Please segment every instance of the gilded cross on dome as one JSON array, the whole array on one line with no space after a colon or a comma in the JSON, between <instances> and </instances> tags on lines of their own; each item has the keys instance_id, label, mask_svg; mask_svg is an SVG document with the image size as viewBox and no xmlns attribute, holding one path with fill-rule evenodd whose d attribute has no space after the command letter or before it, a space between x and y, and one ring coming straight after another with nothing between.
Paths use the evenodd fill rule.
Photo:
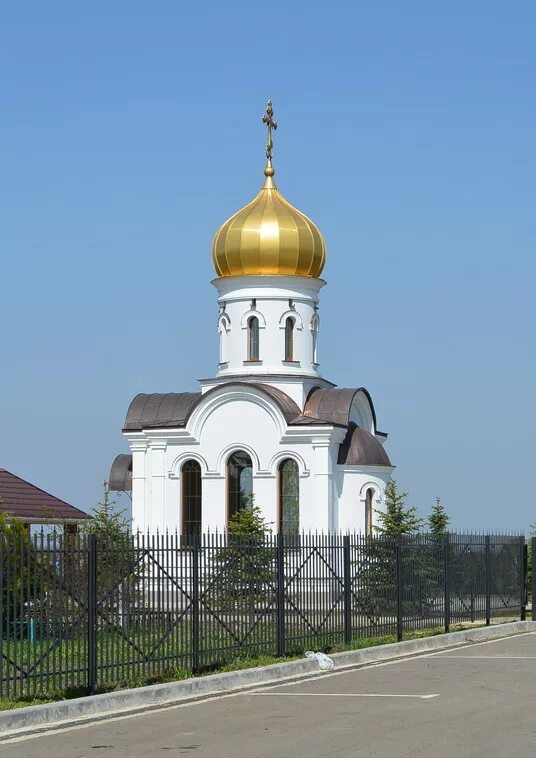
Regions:
<instances>
[{"instance_id":1,"label":"gilded cross on dome","mask_svg":"<svg viewBox=\"0 0 536 758\"><path fill-rule=\"evenodd\" d=\"M266 124L268 132L268 140L266 146L266 156L269 163L271 162L272 156L273 143L272 138L272 129L275 130L277 129L277 123L273 119L273 114L272 101L268 100L265 113L262 118L263 123Z\"/></svg>"}]
</instances>

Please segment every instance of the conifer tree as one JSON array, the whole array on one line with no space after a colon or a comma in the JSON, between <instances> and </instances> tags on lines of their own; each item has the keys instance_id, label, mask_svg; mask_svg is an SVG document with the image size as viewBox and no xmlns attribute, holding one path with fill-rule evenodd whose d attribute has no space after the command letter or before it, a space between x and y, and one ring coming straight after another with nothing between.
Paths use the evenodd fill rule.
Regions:
<instances>
[{"instance_id":1,"label":"conifer tree","mask_svg":"<svg viewBox=\"0 0 536 758\"><path fill-rule=\"evenodd\" d=\"M97 582L99 597L107 598L106 607L108 611L120 611L124 618L128 615L127 609L134 603L136 598L141 599L140 593L143 589L142 578L147 567L136 539L130 534L130 521L126 516L126 509L117 510L115 500L111 499L108 484L105 480L103 484L103 497L92 510L92 518L83 525L83 533L96 536L97 545Z\"/></svg>"},{"instance_id":2,"label":"conifer tree","mask_svg":"<svg viewBox=\"0 0 536 758\"><path fill-rule=\"evenodd\" d=\"M436 496L436 502L433 507L430 515L428 518L428 524L430 533L436 537L440 537L446 534L450 519L444 507L441 503L440 498Z\"/></svg>"},{"instance_id":3,"label":"conifer tree","mask_svg":"<svg viewBox=\"0 0 536 758\"><path fill-rule=\"evenodd\" d=\"M387 536L394 536L414 533L420 530L423 525L423 520L417 516L416 507L406 507L405 502L408 493L405 492L399 493L396 480L392 479L387 485L385 491L385 509L376 511L378 518L378 524L374 529Z\"/></svg>"},{"instance_id":4,"label":"conifer tree","mask_svg":"<svg viewBox=\"0 0 536 758\"><path fill-rule=\"evenodd\" d=\"M431 538L426 544L422 546L426 569L423 573L423 579L421 585L421 589L428 597L432 606L434 597L438 597L442 591L444 578L441 568L446 558L451 566L449 574L454 575L454 568L452 564L452 552L447 540L448 526L450 519L438 496L427 521ZM444 551L449 551L446 557Z\"/></svg>"},{"instance_id":5,"label":"conifer tree","mask_svg":"<svg viewBox=\"0 0 536 758\"><path fill-rule=\"evenodd\" d=\"M403 536L410 537L422 528L422 519L418 517L415 507L407 507L405 503L407 493L398 491L396 480L391 480L387 485L385 491L385 506L383 510L377 510L378 523L374 528L380 534L364 543L364 553L358 569L360 587L360 608L371 619L379 621L382 616L389 615L396 612L397 573L397 550L395 538ZM418 547L412 545L412 540L406 539L403 548L403 560L409 564Z\"/></svg>"},{"instance_id":6,"label":"conifer tree","mask_svg":"<svg viewBox=\"0 0 536 758\"><path fill-rule=\"evenodd\" d=\"M236 513L230 517L228 524L228 531L229 535L238 536L246 536L250 539L255 538L263 538L268 530L268 526L263 517L260 508L254 504L253 497L254 496L250 495L246 506L238 509Z\"/></svg>"},{"instance_id":7,"label":"conifer tree","mask_svg":"<svg viewBox=\"0 0 536 758\"><path fill-rule=\"evenodd\" d=\"M126 543L129 530L130 522L126 515L126 509L116 510L116 501L111 499L108 484L105 480L103 484L103 497L92 510L92 519L87 521L84 525L83 530L86 534L91 534L96 536L100 540L105 540L110 543L121 544Z\"/></svg>"},{"instance_id":8,"label":"conifer tree","mask_svg":"<svg viewBox=\"0 0 536 758\"><path fill-rule=\"evenodd\" d=\"M269 526L263 518L261 510L254 502L253 495L248 495L246 503L229 519L227 543L217 554L216 560L220 567L220 580L215 587L219 596L219 602L226 606L231 606L247 612L253 621L256 607L265 601L267 589L273 582L275 577L275 553L273 545L267 537Z\"/></svg>"}]
</instances>

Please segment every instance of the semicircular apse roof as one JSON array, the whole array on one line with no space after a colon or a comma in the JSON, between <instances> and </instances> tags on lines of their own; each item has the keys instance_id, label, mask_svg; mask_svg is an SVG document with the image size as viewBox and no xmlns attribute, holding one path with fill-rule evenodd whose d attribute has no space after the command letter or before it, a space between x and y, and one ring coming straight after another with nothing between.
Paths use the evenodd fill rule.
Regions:
<instances>
[{"instance_id":1,"label":"semicircular apse roof","mask_svg":"<svg viewBox=\"0 0 536 758\"><path fill-rule=\"evenodd\" d=\"M385 466L392 467L390 459L382 445L371 433L351 422L348 427L348 431L344 441L340 444L338 456L338 465Z\"/></svg>"},{"instance_id":2,"label":"semicircular apse roof","mask_svg":"<svg viewBox=\"0 0 536 758\"><path fill-rule=\"evenodd\" d=\"M348 426L352 404L356 395L361 392L365 395L369 403L375 429L376 427L376 416L374 406L370 394L364 387L356 388L343 388L339 387L329 388L314 387L310 392L305 405L304 411L304 415L321 419L329 423L336 423L344 426Z\"/></svg>"}]
</instances>

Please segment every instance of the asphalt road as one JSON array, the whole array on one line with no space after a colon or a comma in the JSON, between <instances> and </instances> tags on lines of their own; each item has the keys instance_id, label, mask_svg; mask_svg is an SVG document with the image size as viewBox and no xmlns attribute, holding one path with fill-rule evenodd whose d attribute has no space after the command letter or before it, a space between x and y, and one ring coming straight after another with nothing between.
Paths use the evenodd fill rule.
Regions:
<instances>
[{"instance_id":1,"label":"asphalt road","mask_svg":"<svg viewBox=\"0 0 536 758\"><path fill-rule=\"evenodd\" d=\"M511 757L536 755L536 633L504 639L344 672L332 672L290 685L274 685L248 692L51 732L0 744L1 758L81 758L86 755L95 758L191 756L195 758L287 758L363 757L372 758L440 758Z\"/></svg>"}]
</instances>

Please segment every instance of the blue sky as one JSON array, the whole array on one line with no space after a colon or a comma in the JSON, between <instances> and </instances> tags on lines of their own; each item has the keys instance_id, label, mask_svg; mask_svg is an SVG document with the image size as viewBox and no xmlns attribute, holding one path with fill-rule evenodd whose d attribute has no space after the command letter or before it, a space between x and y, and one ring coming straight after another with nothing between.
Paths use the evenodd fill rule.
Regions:
<instances>
[{"instance_id":1,"label":"blue sky","mask_svg":"<svg viewBox=\"0 0 536 758\"><path fill-rule=\"evenodd\" d=\"M196 390L196 378L214 375L217 360L216 301L210 255L211 238L221 222L256 193L262 179L264 136L260 120L267 96L273 99L277 122L275 157L278 185L288 199L317 221L328 243L328 256L322 300L321 371L341 386L367 386L372 393L399 483L424 515L440 494L457 528L526 529L536 518L534 490L535 284L536 99L535 6L532 2L360 2L304 3L54 2L5 5L0 33L1 99L0 258L2 341L0 380L0 464L86 510L93 507L114 455L127 449L120 432L127 405L136 392Z\"/></svg>"}]
</instances>

